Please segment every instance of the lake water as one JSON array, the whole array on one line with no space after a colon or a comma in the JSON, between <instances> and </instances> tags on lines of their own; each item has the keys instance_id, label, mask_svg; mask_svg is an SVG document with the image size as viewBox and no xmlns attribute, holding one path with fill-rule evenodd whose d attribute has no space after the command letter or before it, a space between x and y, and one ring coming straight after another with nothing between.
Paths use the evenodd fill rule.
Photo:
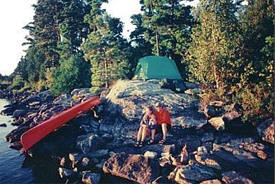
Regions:
<instances>
[{"instance_id":1,"label":"lake water","mask_svg":"<svg viewBox=\"0 0 275 184\"><path fill-rule=\"evenodd\" d=\"M9 143L5 141L5 136L11 131L15 128L15 127L11 125L12 118L7 116L0 115L0 124L2 123L6 123L8 127L0 127L0 183L3 184L13 184L22 183L20 184L27 183L35 183L31 168L27 167L23 168L22 165L25 158L25 156L21 154L20 153L19 151L15 150L9 148ZM4 106L10 103L6 100L2 99L0 99L0 111L2 111Z\"/></svg>"},{"instance_id":2,"label":"lake water","mask_svg":"<svg viewBox=\"0 0 275 184\"><path fill-rule=\"evenodd\" d=\"M49 183L51 184L62 183L60 179L57 175L57 170L50 167L44 165L36 164L29 160L25 162L25 155L19 153L19 151L15 150L9 148L9 143L5 141L5 136L15 128L17 128L11 125L12 119L11 117L7 116L0 115L0 124L5 123L7 124L7 127L0 127L0 184L38 184L42 183L44 184ZM114 176L108 175L103 174L100 182L101 184L112 183L117 183L132 184L135 182L128 181ZM8 100L0 99L0 111L2 111L5 105L9 104ZM25 166L26 164L29 167L23 167L23 162Z\"/></svg>"}]
</instances>

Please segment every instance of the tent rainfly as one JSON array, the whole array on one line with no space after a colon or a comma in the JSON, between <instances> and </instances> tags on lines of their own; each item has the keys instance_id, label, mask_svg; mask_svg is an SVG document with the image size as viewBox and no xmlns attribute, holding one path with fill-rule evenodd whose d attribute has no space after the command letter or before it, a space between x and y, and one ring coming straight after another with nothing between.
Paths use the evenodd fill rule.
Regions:
<instances>
[{"instance_id":1,"label":"tent rainfly","mask_svg":"<svg viewBox=\"0 0 275 184\"><path fill-rule=\"evenodd\" d=\"M173 60L166 57L160 56L145 56L147 57L140 58L137 65L134 78L146 80L147 79L179 79L181 80L182 78L174 61Z\"/></svg>"}]
</instances>

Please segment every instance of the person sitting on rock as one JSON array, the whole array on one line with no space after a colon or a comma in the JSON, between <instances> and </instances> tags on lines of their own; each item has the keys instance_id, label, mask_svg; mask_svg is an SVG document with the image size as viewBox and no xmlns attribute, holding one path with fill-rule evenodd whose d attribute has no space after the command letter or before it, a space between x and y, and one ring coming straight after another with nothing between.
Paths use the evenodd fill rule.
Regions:
<instances>
[{"instance_id":1,"label":"person sitting on rock","mask_svg":"<svg viewBox=\"0 0 275 184\"><path fill-rule=\"evenodd\" d=\"M171 127L171 124L170 113L165 109L161 103L156 103L155 105L155 109L156 109L154 113L155 114L158 126L159 127L157 128L162 130L163 137L162 140L159 141L160 144L164 144L166 141L167 133L168 129L172 128Z\"/></svg>"},{"instance_id":2,"label":"person sitting on rock","mask_svg":"<svg viewBox=\"0 0 275 184\"><path fill-rule=\"evenodd\" d=\"M137 135L137 141L135 145L135 147L142 147L146 138L147 134L148 127L150 129L151 133L151 138L148 144L150 144L154 143L154 139L155 135L157 122L156 121L156 117L154 113L153 108L152 106L148 106L146 107L145 108L145 113L142 118L141 120L139 129Z\"/></svg>"}]
</instances>

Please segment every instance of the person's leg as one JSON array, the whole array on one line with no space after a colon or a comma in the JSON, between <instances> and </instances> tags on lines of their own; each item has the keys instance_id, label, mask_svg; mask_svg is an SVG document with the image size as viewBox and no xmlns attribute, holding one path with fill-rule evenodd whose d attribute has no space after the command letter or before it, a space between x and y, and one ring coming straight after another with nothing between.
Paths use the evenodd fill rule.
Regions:
<instances>
[{"instance_id":1,"label":"person's leg","mask_svg":"<svg viewBox=\"0 0 275 184\"><path fill-rule=\"evenodd\" d=\"M146 138L147 132L147 128L145 125L142 129L142 133L141 142L144 142Z\"/></svg>"},{"instance_id":2,"label":"person's leg","mask_svg":"<svg viewBox=\"0 0 275 184\"><path fill-rule=\"evenodd\" d=\"M140 126L137 134L137 141L138 143L141 139L142 135L142 126Z\"/></svg>"},{"instance_id":3,"label":"person's leg","mask_svg":"<svg viewBox=\"0 0 275 184\"><path fill-rule=\"evenodd\" d=\"M162 125L161 123L162 128L163 138L164 142L166 140L167 132L167 124L163 123Z\"/></svg>"},{"instance_id":4,"label":"person's leg","mask_svg":"<svg viewBox=\"0 0 275 184\"><path fill-rule=\"evenodd\" d=\"M151 130L151 140L154 141L155 140L156 128L155 128Z\"/></svg>"}]
</instances>

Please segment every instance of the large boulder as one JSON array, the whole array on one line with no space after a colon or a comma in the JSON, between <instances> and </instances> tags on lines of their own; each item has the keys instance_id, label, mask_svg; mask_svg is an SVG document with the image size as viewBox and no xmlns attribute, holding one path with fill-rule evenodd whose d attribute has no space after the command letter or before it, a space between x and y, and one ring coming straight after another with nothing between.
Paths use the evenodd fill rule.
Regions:
<instances>
[{"instance_id":1,"label":"large boulder","mask_svg":"<svg viewBox=\"0 0 275 184\"><path fill-rule=\"evenodd\" d=\"M257 183L271 183L274 179L273 175L274 167L274 160L273 149L268 148L268 146L257 142L256 143L257 139L249 138L232 138L229 142L225 143L217 144L213 143L213 149L211 157L219 163L223 171L234 170L240 174L244 176L252 179Z\"/></svg>"},{"instance_id":2,"label":"large boulder","mask_svg":"<svg viewBox=\"0 0 275 184\"><path fill-rule=\"evenodd\" d=\"M218 176L217 175L214 169L213 169L197 163L193 164L178 166L174 171L170 173L169 178L173 180L178 183L182 184L189 183L198 183L207 180L214 179Z\"/></svg>"},{"instance_id":3,"label":"large boulder","mask_svg":"<svg viewBox=\"0 0 275 184\"><path fill-rule=\"evenodd\" d=\"M84 153L88 153L92 151L96 151L97 150L103 146L105 142L104 139L95 134L91 133L91 134L79 136L77 138L76 148Z\"/></svg>"},{"instance_id":4,"label":"large boulder","mask_svg":"<svg viewBox=\"0 0 275 184\"><path fill-rule=\"evenodd\" d=\"M238 163L240 164L234 167L238 168L237 167L243 165L245 165L256 168L257 167L261 166L263 162L261 156L262 158L262 154L266 154L262 151L264 150L264 145L260 146L259 144L255 143L255 140L251 138L242 138L238 139L234 139L227 143L221 144L220 145L214 144L213 153L215 155L219 155L220 151L225 151L232 154L231 156L227 155L227 156L224 155L222 156L224 160L230 159L231 157L233 158L231 164ZM235 163L233 160L235 160L236 159Z\"/></svg>"},{"instance_id":5,"label":"large boulder","mask_svg":"<svg viewBox=\"0 0 275 184\"><path fill-rule=\"evenodd\" d=\"M253 182L249 179L238 174L237 172L233 171L227 171L229 172L222 173L222 181L227 184L253 184Z\"/></svg>"},{"instance_id":6,"label":"large boulder","mask_svg":"<svg viewBox=\"0 0 275 184\"><path fill-rule=\"evenodd\" d=\"M112 156L104 163L103 170L106 173L110 173L113 175L117 176L140 183L149 183L153 181L159 176L160 170L158 162L142 155L134 154L127 154L122 153L118 154L115 154Z\"/></svg>"},{"instance_id":7,"label":"large boulder","mask_svg":"<svg viewBox=\"0 0 275 184\"><path fill-rule=\"evenodd\" d=\"M208 121L216 130L221 131L225 130L225 122L224 122L222 117L214 117L209 120Z\"/></svg>"},{"instance_id":8,"label":"large boulder","mask_svg":"<svg viewBox=\"0 0 275 184\"><path fill-rule=\"evenodd\" d=\"M195 157L196 161L203 165L207 166L208 167L215 168L213 169L221 170L221 167L219 163L214 159L213 159L211 155L203 154L205 155L195 155Z\"/></svg>"},{"instance_id":9,"label":"large boulder","mask_svg":"<svg viewBox=\"0 0 275 184\"><path fill-rule=\"evenodd\" d=\"M257 128L258 135L260 136L262 140L270 143L274 144L274 120L270 119L267 120L260 124Z\"/></svg>"},{"instance_id":10,"label":"large boulder","mask_svg":"<svg viewBox=\"0 0 275 184\"><path fill-rule=\"evenodd\" d=\"M199 106L199 99L193 96L185 94L178 94L169 89L165 89L161 88L158 80L139 81L137 80L119 80L113 85L111 90L106 98L109 103L106 107L107 115L110 116L116 117L120 115L127 119L127 121L139 121L143 113L144 106L149 105L153 105L157 102L163 103L168 110L170 112L173 126L177 126L185 128L200 127L204 124L206 124L205 118L202 114L198 112Z\"/></svg>"},{"instance_id":11,"label":"large boulder","mask_svg":"<svg viewBox=\"0 0 275 184\"><path fill-rule=\"evenodd\" d=\"M90 171L83 171L82 174L82 182L85 184L98 184L100 180L101 176L101 175L97 173L93 173Z\"/></svg>"},{"instance_id":12,"label":"large boulder","mask_svg":"<svg viewBox=\"0 0 275 184\"><path fill-rule=\"evenodd\" d=\"M214 180L207 180L200 183L201 184L222 184L222 182L221 181L217 179L212 179Z\"/></svg>"},{"instance_id":13,"label":"large boulder","mask_svg":"<svg viewBox=\"0 0 275 184\"><path fill-rule=\"evenodd\" d=\"M13 112L13 116L14 118L18 118L23 116L26 115L27 111L22 109L18 110L16 110Z\"/></svg>"}]
</instances>

